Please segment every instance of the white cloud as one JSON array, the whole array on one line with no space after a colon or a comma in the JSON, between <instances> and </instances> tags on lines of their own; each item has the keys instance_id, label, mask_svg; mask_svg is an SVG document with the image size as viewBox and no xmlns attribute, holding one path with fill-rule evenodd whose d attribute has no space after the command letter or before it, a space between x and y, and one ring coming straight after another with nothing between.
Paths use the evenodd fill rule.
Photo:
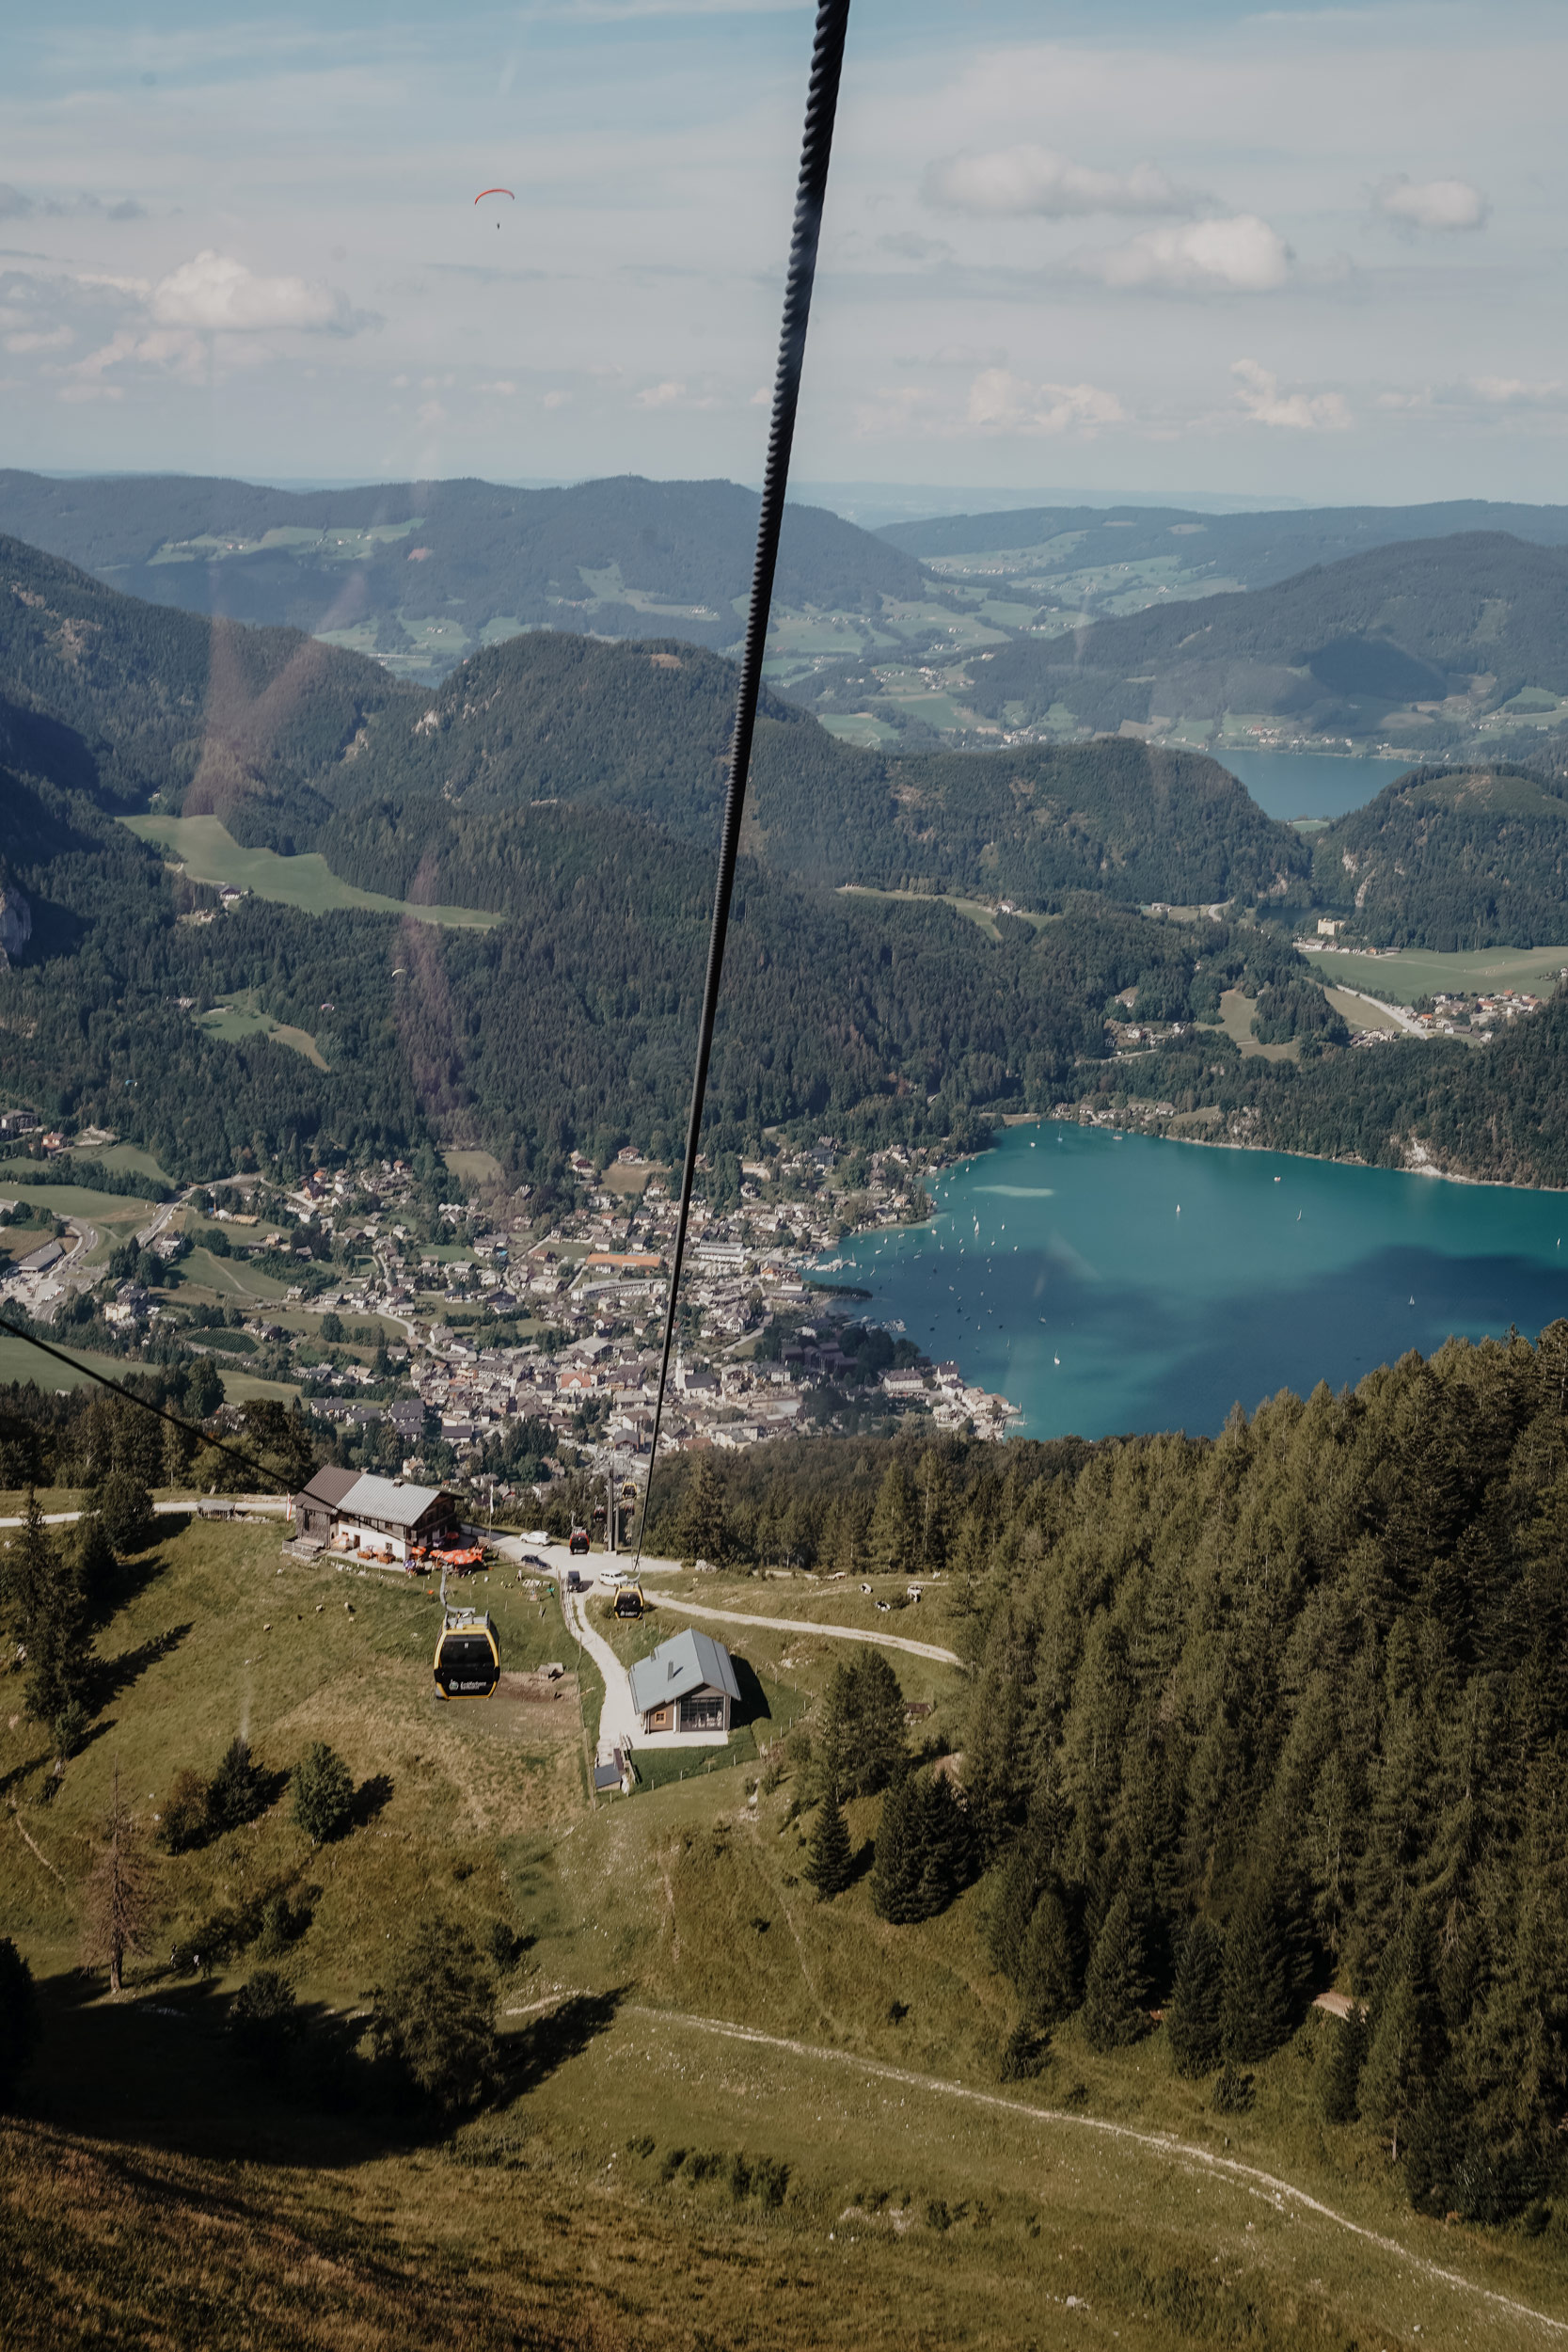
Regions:
<instances>
[{"instance_id":1,"label":"white cloud","mask_svg":"<svg viewBox=\"0 0 1568 2352\"><path fill-rule=\"evenodd\" d=\"M1221 292L1255 294L1275 291L1286 283L1291 257L1286 242L1268 223L1255 215L1243 215L1146 230L1122 246L1079 255L1074 266L1117 290L1194 293Z\"/></svg>"},{"instance_id":2,"label":"white cloud","mask_svg":"<svg viewBox=\"0 0 1568 2352\"><path fill-rule=\"evenodd\" d=\"M1342 395L1333 392L1315 394L1281 391L1278 376L1251 358L1243 358L1232 364L1231 372L1237 380L1239 401L1246 417L1252 421L1273 427L1301 431L1348 430L1353 420Z\"/></svg>"},{"instance_id":3,"label":"white cloud","mask_svg":"<svg viewBox=\"0 0 1568 2352\"><path fill-rule=\"evenodd\" d=\"M477 384L475 390L481 394L506 397L515 396L517 388L515 381L508 379L497 379Z\"/></svg>"},{"instance_id":4,"label":"white cloud","mask_svg":"<svg viewBox=\"0 0 1568 2352\"><path fill-rule=\"evenodd\" d=\"M953 248L945 240L928 238L911 230L884 235L878 240L878 249L899 259L918 262L953 259Z\"/></svg>"},{"instance_id":5,"label":"white cloud","mask_svg":"<svg viewBox=\"0 0 1568 2352\"><path fill-rule=\"evenodd\" d=\"M448 412L440 402L433 399L420 405L416 411L416 421L422 428L428 431L437 428L448 421Z\"/></svg>"},{"instance_id":6,"label":"white cloud","mask_svg":"<svg viewBox=\"0 0 1568 2352\"><path fill-rule=\"evenodd\" d=\"M1442 179L1420 183L1412 182L1406 174L1382 182L1373 195L1376 208L1399 226L1441 232L1473 230L1484 227L1491 206L1482 192L1471 183L1458 179Z\"/></svg>"},{"instance_id":7,"label":"white cloud","mask_svg":"<svg viewBox=\"0 0 1568 2352\"><path fill-rule=\"evenodd\" d=\"M1561 401L1565 388L1561 381L1532 381L1489 375L1473 379L1472 389L1484 404L1496 405L1555 405Z\"/></svg>"},{"instance_id":8,"label":"white cloud","mask_svg":"<svg viewBox=\"0 0 1568 2352\"><path fill-rule=\"evenodd\" d=\"M263 277L255 274L241 261L208 247L154 285L150 304L152 319L159 325L208 332L250 332L287 329L352 331L356 324L344 294L295 276Z\"/></svg>"},{"instance_id":9,"label":"white cloud","mask_svg":"<svg viewBox=\"0 0 1568 2352\"><path fill-rule=\"evenodd\" d=\"M8 351L17 354L63 348L73 341L73 333L70 327L62 325L50 331L38 330L23 331L7 335L4 345Z\"/></svg>"},{"instance_id":10,"label":"white cloud","mask_svg":"<svg viewBox=\"0 0 1568 2352\"><path fill-rule=\"evenodd\" d=\"M571 396L567 391L557 389L545 393L542 397L541 405L547 410L555 410L570 404Z\"/></svg>"},{"instance_id":11,"label":"white cloud","mask_svg":"<svg viewBox=\"0 0 1568 2352\"><path fill-rule=\"evenodd\" d=\"M1126 173L1081 165L1039 145L1023 144L998 151L957 156L929 166L921 183L925 200L942 208L986 215L1027 215L1060 219L1105 213L1134 215L1192 213L1202 199L1177 187L1152 163L1139 163Z\"/></svg>"},{"instance_id":12,"label":"white cloud","mask_svg":"<svg viewBox=\"0 0 1568 2352\"><path fill-rule=\"evenodd\" d=\"M649 409L669 406L684 400L688 391L684 381L668 380L644 388L634 395L635 405Z\"/></svg>"},{"instance_id":13,"label":"white cloud","mask_svg":"<svg viewBox=\"0 0 1568 2352\"><path fill-rule=\"evenodd\" d=\"M981 431L1053 435L1076 427L1087 428L1124 421L1126 414L1117 395L1086 383L1066 386L1050 383L1033 384L1003 367L981 370L971 384L967 411L967 424Z\"/></svg>"}]
</instances>

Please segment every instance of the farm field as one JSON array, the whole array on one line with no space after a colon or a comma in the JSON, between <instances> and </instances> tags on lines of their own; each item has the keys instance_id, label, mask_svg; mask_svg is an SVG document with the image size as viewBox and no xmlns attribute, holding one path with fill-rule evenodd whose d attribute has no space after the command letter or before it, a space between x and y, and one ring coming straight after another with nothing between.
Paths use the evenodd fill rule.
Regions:
<instances>
[{"instance_id":1,"label":"farm field","mask_svg":"<svg viewBox=\"0 0 1568 2352\"><path fill-rule=\"evenodd\" d=\"M419 920L457 927L490 928L501 919L498 914L469 909L415 905L361 890L339 879L317 852L286 858L270 850L246 848L234 841L219 819L207 816L184 818L145 816L121 820L138 838L156 846L183 866L193 881L250 890L258 897L317 915L347 909L412 916Z\"/></svg>"},{"instance_id":2,"label":"farm field","mask_svg":"<svg viewBox=\"0 0 1568 2352\"><path fill-rule=\"evenodd\" d=\"M1336 981L1407 1005L1425 995L1452 991L1489 993L1505 989L1549 996L1568 971L1568 945L1527 949L1497 947L1476 951L1446 952L1413 949L1373 956L1350 950L1314 958L1311 967L1326 987Z\"/></svg>"}]
</instances>

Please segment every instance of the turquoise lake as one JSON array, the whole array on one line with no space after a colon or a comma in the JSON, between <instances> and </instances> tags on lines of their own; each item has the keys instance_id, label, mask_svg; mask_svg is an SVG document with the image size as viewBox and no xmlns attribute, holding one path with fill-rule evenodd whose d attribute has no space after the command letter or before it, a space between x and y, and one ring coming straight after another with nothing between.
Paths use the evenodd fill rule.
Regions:
<instances>
[{"instance_id":1,"label":"turquoise lake","mask_svg":"<svg viewBox=\"0 0 1568 2352\"><path fill-rule=\"evenodd\" d=\"M1531 1338L1568 1308L1568 1194L1465 1184L1282 1155L1191 1145L1047 1122L1005 1131L995 1149L949 1171L930 1186L936 1214L923 1228L864 1235L838 1249L839 1267L819 1279L869 1292L868 1318L898 1321L932 1360L957 1359L967 1377L1022 1408L1017 1433L1038 1438L1178 1428L1213 1434L1238 1399L1248 1410L1283 1386L1305 1394L1321 1379L1337 1389L1414 1347L1428 1355L1453 1333L1476 1337L1517 1327Z\"/></svg>"},{"instance_id":2,"label":"turquoise lake","mask_svg":"<svg viewBox=\"0 0 1568 2352\"><path fill-rule=\"evenodd\" d=\"M1363 806L1397 776L1409 771L1411 760L1227 748L1212 754L1218 763L1239 779L1267 816L1282 821L1308 818L1333 819Z\"/></svg>"}]
</instances>

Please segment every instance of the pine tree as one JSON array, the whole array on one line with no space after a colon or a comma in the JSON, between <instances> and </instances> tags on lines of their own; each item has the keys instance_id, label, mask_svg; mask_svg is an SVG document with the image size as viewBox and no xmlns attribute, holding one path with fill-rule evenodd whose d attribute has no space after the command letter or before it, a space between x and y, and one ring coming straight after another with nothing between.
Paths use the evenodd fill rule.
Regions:
<instances>
[{"instance_id":1,"label":"pine tree","mask_svg":"<svg viewBox=\"0 0 1568 2352\"><path fill-rule=\"evenodd\" d=\"M887 1790L876 1838L871 1887L873 1905L879 1915L895 1924L905 1924L918 1915L915 1907L921 1865L914 1851L914 1818L918 1809L920 1793L917 1776L911 1774Z\"/></svg>"},{"instance_id":2,"label":"pine tree","mask_svg":"<svg viewBox=\"0 0 1568 2352\"><path fill-rule=\"evenodd\" d=\"M682 1556L693 1561L701 1559L715 1566L722 1563L728 1550L726 1504L723 1487L714 1465L705 1455L699 1454L680 1509L680 1541Z\"/></svg>"},{"instance_id":3,"label":"pine tree","mask_svg":"<svg viewBox=\"0 0 1568 2352\"><path fill-rule=\"evenodd\" d=\"M1146 1948L1142 1927L1125 1889L1113 1899L1094 1947L1085 1979L1082 2021L1088 2046L1100 2052L1125 2046L1139 2039L1148 2029Z\"/></svg>"},{"instance_id":4,"label":"pine tree","mask_svg":"<svg viewBox=\"0 0 1568 2352\"><path fill-rule=\"evenodd\" d=\"M951 1539L954 1500L951 1480L945 1460L936 1447L928 1448L921 1457L916 1478L919 1528L919 1570L927 1574L941 1574L946 1567Z\"/></svg>"},{"instance_id":5,"label":"pine tree","mask_svg":"<svg viewBox=\"0 0 1568 2352\"><path fill-rule=\"evenodd\" d=\"M1222 2015L1226 1977L1225 1955L1220 1939L1210 1922L1200 1915L1192 1922L1184 1942L1166 2020L1167 2035L1177 2074L1192 2078L1211 2074L1219 2066L1223 2049Z\"/></svg>"},{"instance_id":6,"label":"pine tree","mask_svg":"<svg viewBox=\"0 0 1568 2352\"><path fill-rule=\"evenodd\" d=\"M256 1817L265 1801L265 1774L254 1758L245 1738L240 1734L230 1744L207 1790L208 1825L214 1835L244 1825Z\"/></svg>"},{"instance_id":7,"label":"pine tree","mask_svg":"<svg viewBox=\"0 0 1568 2352\"><path fill-rule=\"evenodd\" d=\"M906 1768L905 1700L895 1674L881 1651L866 1646L852 1667L853 1706L859 1751L852 1785L863 1794L876 1793L897 1778Z\"/></svg>"},{"instance_id":8,"label":"pine tree","mask_svg":"<svg viewBox=\"0 0 1568 2352\"><path fill-rule=\"evenodd\" d=\"M946 1774L933 1773L923 1782L920 1805L915 1818L920 1871L915 1899L918 1917L937 1916L954 1900L969 1875L969 1845L966 1818Z\"/></svg>"},{"instance_id":9,"label":"pine tree","mask_svg":"<svg viewBox=\"0 0 1568 2352\"><path fill-rule=\"evenodd\" d=\"M848 1886L852 1874L852 1853L847 1827L834 1789L830 1783L819 1805L813 1830L804 1874L816 1890L818 1901L830 1901Z\"/></svg>"},{"instance_id":10,"label":"pine tree","mask_svg":"<svg viewBox=\"0 0 1568 2352\"><path fill-rule=\"evenodd\" d=\"M911 1574L919 1560L919 1514L915 1491L902 1464L895 1458L888 1464L878 1496L870 1535L873 1562L882 1573Z\"/></svg>"},{"instance_id":11,"label":"pine tree","mask_svg":"<svg viewBox=\"0 0 1568 2352\"><path fill-rule=\"evenodd\" d=\"M1061 1890L1053 1881L1042 1890L1021 1943L1016 1979L1030 2020L1045 2026L1066 2017L1078 2006L1082 1986L1079 1942Z\"/></svg>"},{"instance_id":12,"label":"pine tree","mask_svg":"<svg viewBox=\"0 0 1568 2352\"><path fill-rule=\"evenodd\" d=\"M1291 1982L1289 1952L1280 1926L1278 1906L1271 1888L1257 1887L1242 1906L1227 1934L1225 1953L1222 2012L1222 2041L1225 2058L1241 2067L1262 2060L1288 2039L1291 2028Z\"/></svg>"},{"instance_id":13,"label":"pine tree","mask_svg":"<svg viewBox=\"0 0 1568 2352\"><path fill-rule=\"evenodd\" d=\"M1359 2086L1369 2046L1366 2010L1354 2004L1338 2026L1328 2027L1331 2038L1328 2054L1318 2073L1320 2105L1325 2122L1340 2125L1354 2122L1357 2117Z\"/></svg>"},{"instance_id":14,"label":"pine tree","mask_svg":"<svg viewBox=\"0 0 1568 2352\"><path fill-rule=\"evenodd\" d=\"M1411 2117L1428 2097L1448 2053L1432 1961L1430 1926L1422 1911L1415 1909L1385 1956L1369 2015L1367 2054L1360 2079L1357 2102L1362 2117L1390 2133L1394 2160L1399 2161L1401 2134Z\"/></svg>"}]
</instances>

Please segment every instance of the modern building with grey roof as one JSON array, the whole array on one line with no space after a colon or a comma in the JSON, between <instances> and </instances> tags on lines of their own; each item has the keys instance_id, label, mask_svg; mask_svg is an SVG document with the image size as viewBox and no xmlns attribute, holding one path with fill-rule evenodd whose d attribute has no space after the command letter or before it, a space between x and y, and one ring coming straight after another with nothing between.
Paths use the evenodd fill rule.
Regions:
<instances>
[{"instance_id":1,"label":"modern building with grey roof","mask_svg":"<svg viewBox=\"0 0 1568 2352\"><path fill-rule=\"evenodd\" d=\"M732 1709L742 1694L728 1649L705 1632L688 1628L659 1645L650 1656L634 1662L629 1674L632 1699L644 1737L664 1736L672 1745L691 1735L726 1736L732 1724Z\"/></svg>"}]
</instances>

